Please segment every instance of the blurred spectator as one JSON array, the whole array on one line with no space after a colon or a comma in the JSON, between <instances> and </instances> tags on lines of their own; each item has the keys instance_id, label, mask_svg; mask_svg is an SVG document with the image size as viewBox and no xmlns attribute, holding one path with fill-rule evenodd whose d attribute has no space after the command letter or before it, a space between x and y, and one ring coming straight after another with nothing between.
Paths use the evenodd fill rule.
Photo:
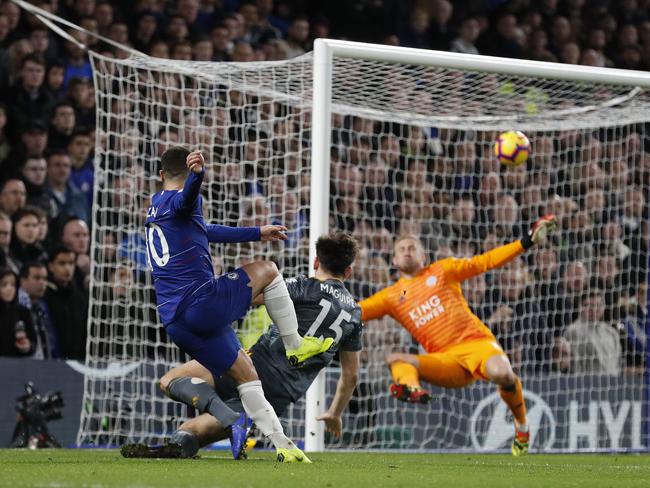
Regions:
<instances>
[{"instance_id":1,"label":"blurred spectator","mask_svg":"<svg viewBox=\"0 0 650 488\"><path fill-rule=\"evenodd\" d=\"M585 265L580 261L573 261L566 264L558 287L558 291L553 306L553 319L552 323L556 330L560 331L569 324L573 322L577 319L582 299L589 285L589 273Z\"/></svg>"},{"instance_id":2,"label":"blurred spectator","mask_svg":"<svg viewBox=\"0 0 650 488\"><path fill-rule=\"evenodd\" d=\"M245 42L239 41L235 43L232 51L231 60L235 62L249 62L254 60L254 52L250 44Z\"/></svg>"},{"instance_id":3,"label":"blurred spectator","mask_svg":"<svg viewBox=\"0 0 650 488\"><path fill-rule=\"evenodd\" d=\"M527 55L528 58L535 60L550 62L556 62L557 60L556 56L548 50L548 37L545 31L541 29L531 32Z\"/></svg>"},{"instance_id":4,"label":"blurred spectator","mask_svg":"<svg viewBox=\"0 0 650 488\"><path fill-rule=\"evenodd\" d=\"M605 63L602 58L596 50L590 49L585 49L582 53L580 60L580 64L583 65L595 67L604 67Z\"/></svg>"},{"instance_id":5,"label":"blurred spectator","mask_svg":"<svg viewBox=\"0 0 650 488\"><path fill-rule=\"evenodd\" d=\"M100 44L99 40L96 36L98 33L98 24L95 18L89 17L84 17L79 21L79 26L89 32L89 35L87 39L88 43L87 47L98 52L106 47Z\"/></svg>"},{"instance_id":6,"label":"blurred spectator","mask_svg":"<svg viewBox=\"0 0 650 488\"><path fill-rule=\"evenodd\" d=\"M581 52L580 47L577 43L573 42L566 42L561 48L558 59L562 62L568 64L579 64L581 57Z\"/></svg>"},{"instance_id":7,"label":"blurred spectator","mask_svg":"<svg viewBox=\"0 0 650 488\"><path fill-rule=\"evenodd\" d=\"M11 217L19 209L25 206L27 197L25 185L20 179L9 179L0 185L0 210Z\"/></svg>"},{"instance_id":8,"label":"blurred spectator","mask_svg":"<svg viewBox=\"0 0 650 488\"><path fill-rule=\"evenodd\" d=\"M135 22L135 26L133 40L133 47L137 50L143 52L148 52L152 42L158 35L158 19L152 11L144 10L146 11L141 12Z\"/></svg>"},{"instance_id":9,"label":"blurred spectator","mask_svg":"<svg viewBox=\"0 0 650 488\"><path fill-rule=\"evenodd\" d=\"M192 47L192 56L193 60L198 61L212 61L214 56L214 47L210 38L206 36L204 36L195 41Z\"/></svg>"},{"instance_id":10,"label":"blurred spectator","mask_svg":"<svg viewBox=\"0 0 650 488\"><path fill-rule=\"evenodd\" d=\"M630 273L629 280L630 280L631 294L643 283L647 282L648 244L648 228L647 217L645 216L646 206L644 195L641 189L634 187L629 187L625 192L622 221L623 227L623 243L632 251L629 262Z\"/></svg>"},{"instance_id":11,"label":"blurred spectator","mask_svg":"<svg viewBox=\"0 0 650 488\"><path fill-rule=\"evenodd\" d=\"M45 62L42 56L38 54L29 54L23 58L20 67L20 78L2 98L9 108L9 119L13 135L18 134L20 129L25 127L34 120L47 118L54 102L44 84L45 74Z\"/></svg>"},{"instance_id":12,"label":"blurred spectator","mask_svg":"<svg viewBox=\"0 0 650 488\"><path fill-rule=\"evenodd\" d=\"M514 240L520 237L520 229L519 208L515 199L511 196L507 194L502 194L497 199L493 214L494 230L499 239L505 242Z\"/></svg>"},{"instance_id":13,"label":"blurred spectator","mask_svg":"<svg viewBox=\"0 0 650 488\"><path fill-rule=\"evenodd\" d=\"M571 344L572 366L571 373L582 374L588 373L595 374L619 375L621 367L621 347L619 333L613 326L603 321L605 312L605 299L598 290L587 292L582 301L579 318L565 329L564 337Z\"/></svg>"},{"instance_id":14,"label":"blurred spectator","mask_svg":"<svg viewBox=\"0 0 650 488\"><path fill-rule=\"evenodd\" d=\"M287 54L287 58L292 58L305 53L307 46L307 42L309 35L309 23L307 19L302 17L298 17L293 20L289 26L286 41L288 49Z\"/></svg>"},{"instance_id":15,"label":"blurred spectator","mask_svg":"<svg viewBox=\"0 0 650 488\"><path fill-rule=\"evenodd\" d=\"M527 282L526 267L521 261L515 261L496 272L498 286L492 290L490 315L487 319L487 323L514 363L519 367L524 367L532 371L546 369L550 366L550 351L543 345L548 344L548 330L540 320L539 305L535 299L526 295Z\"/></svg>"},{"instance_id":16,"label":"blurred spectator","mask_svg":"<svg viewBox=\"0 0 650 488\"><path fill-rule=\"evenodd\" d=\"M75 261L76 257L74 252L64 247L58 247L51 252L48 262L49 279L45 296L45 301L49 315L56 331L59 353L61 358L82 360L85 358L86 348L88 297L79 289L74 280Z\"/></svg>"},{"instance_id":17,"label":"blurred spectator","mask_svg":"<svg viewBox=\"0 0 650 488\"><path fill-rule=\"evenodd\" d=\"M429 15L425 10L416 8L410 14L409 24L403 31L399 33L400 44L407 47L412 47L426 49L430 49L432 42L432 35L430 27L430 19Z\"/></svg>"},{"instance_id":18,"label":"blurred spectator","mask_svg":"<svg viewBox=\"0 0 650 488\"><path fill-rule=\"evenodd\" d=\"M75 217L71 217L62 225L61 237L60 242L65 246L76 254L75 280L81 289L87 290L89 286L90 259L89 255L90 249L90 232L88 226L84 220Z\"/></svg>"},{"instance_id":19,"label":"blurred spectator","mask_svg":"<svg viewBox=\"0 0 650 488\"><path fill-rule=\"evenodd\" d=\"M460 27L458 36L450 43L450 51L468 54L480 54L475 44L480 34L480 26L478 20L473 17L470 17L463 20Z\"/></svg>"},{"instance_id":20,"label":"blurred spectator","mask_svg":"<svg viewBox=\"0 0 650 488\"><path fill-rule=\"evenodd\" d=\"M153 57L162 58L169 58L169 47L167 43L163 40L157 40L159 41L154 41L151 45L150 49L148 50L148 54Z\"/></svg>"},{"instance_id":21,"label":"blurred spectator","mask_svg":"<svg viewBox=\"0 0 650 488\"><path fill-rule=\"evenodd\" d=\"M560 57L564 46L572 41L572 35L570 22L565 16L557 16L553 18L549 34L549 49L556 57Z\"/></svg>"},{"instance_id":22,"label":"blurred spectator","mask_svg":"<svg viewBox=\"0 0 650 488\"><path fill-rule=\"evenodd\" d=\"M86 128L95 126L95 109L94 90L92 84L87 80L79 78L73 78L68 85L68 97L74 108L75 114L75 128L83 127Z\"/></svg>"},{"instance_id":23,"label":"blurred spectator","mask_svg":"<svg viewBox=\"0 0 650 488\"><path fill-rule=\"evenodd\" d=\"M483 35L479 43L479 49L481 53L512 58L521 58L525 56L521 42L520 33L515 16L509 13L504 13L498 17L494 30Z\"/></svg>"},{"instance_id":24,"label":"blurred spectator","mask_svg":"<svg viewBox=\"0 0 650 488\"><path fill-rule=\"evenodd\" d=\"M468 193L458 198L453 204L449 214L447 227L443 227L445 236L455 242L462 242L475 241L479 235L475 225L476 215L476 211L474 202L472 198Z\"/></svg>"},{"instance_id":25,"label":"blurred spectator","mask_svg":"<svg viewBox=\"0 0 650 488\"><path fill-rule=\"evenodd\" d=\"M535 293L538 297L541 315L540 319L549 330L553 330L555 325L557 302L565 296L560 292L559 265L560 265L557 254L554 249L548 248L541 248L534 255L534 265Z\"/></svg>"},{"instance_id":26,"label":"blurred spectator","mask_svg":"<svg viewBox=\"0 0 650 488\"><path fill-rule=\"evenodd\" d=\"M108 34L108 30L109 26L113 23L114 13L113 7L110 1L106 0L101 0L97 2L94 11L94 17L97 22L98 34L105 36Z\"/></svg>"},{"instance_id":27,"label":"blurred spectator","mask_svg":"<svg viewBox=\"0 0 650 488\"><path fill-rule=\"evenodd\" d=\"M20 144L14 144L11 152L5 162L2 174L0 174L0 181L7 178L19 176L20 172L21 163L28 158L33 157L39 158L44 156L47 145L47 133L44 124L37 120L29 123L20 134Z\"/></svg>"},{"instance_id":28,"label":"blurred spectator","mask_svg":"<svg viewBox=\"0 0 650 488\"><path fill-rule=\"evenodd\" d=\"M520 209L522 220L522 224L527 227L533 224L539 217L543 215L543 206L542 191L540 187L536 185L529 185L524 187L521 193L521 205Z\"/></svg>"},{"instance_id":29,"label":"blurred spectator","mask_svg":"<svg viewBox=\"0 0 650 488\"><path fill-rule=\"evenodd\" d=\"M229 32L227 28L221 25L216 25L211 32L211 38L213 45L213 61L227 61L229 58L229 53L232 51L233 45L229 37Z\"/></svg>"},{"instance_id":30,"label":"blurred spectator","mask_svg":"<svg viewBox=\"0 0 650 488\"><path fill-rule=\"evenodd\" d=\"M13 224L11 218L4 212L0 211L0 268L7 268L11 271L17 274L19 269L18 265L12 259L10 253L10 248Z\"/></svg>"},{"instance_id":31,"label":"blurred spectator","mask_svg":"<svg viewBox=\"0 0 650 488\"><path fill-rule=\"evenodd\" d=\"M136 225L133 231L122 233L122 238L118 244L116 253L118 260L129 263L141 271L145 271L149 269L147 249L147 245L144 234L141 230L144 226L147 210L150 205L150 198L143 198L139 206ZM259 197L250 207L250 215L256 217L248 224L239 224L242 225L263 225L262 222L269 222L268 211L263 198ZM86 240L86 246L90 241Z\"/></svg>"},{"instance_id":32,"label":"blurred spectator","mask_svg":"<svg viewBox=\"0 0 650 488\"><path fill-rule=\"evenodd\" d=\"M601 29L592 29L588 35L587 44L589 53L589 57L593 59L597 66L605 66L609 67L613 66L612 61L607 58L604 52L607 42L604 31Z\"/></svg>"},{"instance_id":33,"label":"blurred spectator","mask_svg":"<svg viewBox=\"0 0 650 488\"><path fill-rule=\"evenodd\" d=\"M553 366L553 371L563 373L569 373L571 366L571 344L562 336L555 336L553 342L552 356Z\"/></svg>"},{"instance_id":34,"label":"blurred spectator","mask_svg":"<svg viewBox=\"0 0 650 488\"><path fill-rule=\"evenodd\" d=\"M114 41L119 44L124 45L128 45L129 41L128 36L128 28L127 24L121 21L115 21L109 26L108 33L108 38Z\"/></svg>"},{"instance_id":35,"label":"blurred spectator","mask_svg":"<svg viewBox=\"0 0 650 488\"><path fill-rule=\"evenodd\" d=\"M622 287L624 278L621 272L621 264L615 255L608 254L606 250L602 250L602 253L596 259L595 266L592 272L593 276L592 284L598 287L604 296L606 305L604 319L609 322L615 321L621 319L621 297L627 295L627 293L622 294Z\"/></svg>"},{"instance_id":36,"label":"blurred spectator","mask_svg":"<svg viewBox=\"0 0 650 488\"><path fill-rule=\"evenodd\" d=\"M75 216L89 222L90 215L87 209L87 200L78 188L70 181L71 171L71 163L69 155L62 151L53 151L48 157L47 184L47 190L50 197L53 212L51 216L61 222L70 216Z\"/></svg>"},{"instance_id":37,"label":"blurred spectator","mask_svg":"<svg viewBox=\"0 0 650 488\"><path fill-rule=\"evenodd\" d=\"M189 34L187 25L183 17L179 15L172 15L169 19L165 32L167 40L171 42L176 42L188 39Z\"/></svg>"},{"instance_id":38,"label":"blurred spectator","mask_svg":"<svg viewBox=\"0 0 650 488\"><path fill-rule=\"evenodd\" d=\"M48 65L53 62L58 58L58 54L57 45L50 42L50 32L44 25L43 27L39 27L32 30L29 35L29 41L35 54L41 55Z\"/></svg>"},{"instance_id":39,"label":"blurred spectator","mask_svg":"<svg viewBox=\"0 0 650 488\"><path fill-rule=\"evenodd\" d=\"M87 215L90 215L93 197L94 171L94 166L91 152L93 148L90 133L83 129L78 129L71 135L67 149L71 164L71 169L70 180L81 192L86 198Z\"/></svg>"},{"instance_id":40,"label":"blurred spectator","mask_svg":"<svg viewBox=\"0 0 650 488\"><path fill-rule=\"evenodd\" d=\"M632 369L632 371L643 375L646 362L646 333L645 328L648 318L647 299L648 287L647 283L643 283L637 288L635 293L625 303L626 310L621 325L624 330L623 352L627 367Z\"/></svg>"},{"instance_id":41,"label":"blurred spectator","mask_svg":"<svg viewBox=\"0 0 650 488\"><path fill-rule=\"evenodd\" d=\"M382 226L392 232L396 230L394 224L395 220L393 206L395 199L394 189L388 183L388 165L381 159L376 156L369 165L365 167L364 180L366 184L363 187L364 210L373 222L375 226Z\"/></svg>"},{"instance_id":42,"label":"blurred spectator","mask_svg":"<svg viewBox=\"0 0 650 488\"><path fill-rule=\"evenodd\" d=\"M435 6L432 12L432 19L430 27L431 39L431 49L448 50L454 34L449 25L452 18L453 10L452 4L447 0L436 0L434 4Z\"/></svg>"},{"instance_id":43,"label":"blurred spectator","mask_svg":"<svg viewBox=\"0 0 650 488\"><path fill-rule=\"evenodd\" d=\"M70 140L71 135L74 130L76 121L74 107L67 101L57 103L53 109L49 134L48 139L50 149L66 149Z\"/></svg>"},{"instance_id":44,"label":"blurred spectator","mask_svg":"<svg viewBox=\"0 0 650 488\"><path fill-rule=\"evenodd\" d=\"M190 42L186 40L180 40L172 44L171 49L171 59L183 61L190 61L192 58L192 46Z\"/></svg>"},{"instance_id":45,"label":"blurred spectator","mask_svg":"<svg viewBox=\"0 0 650 488\"><path fill-rule=\"evenodd\" d=\"M46 305L43 299L47 288L47 269L45 264L40 262L31 262L25 264L21 270L20 279L20 288L19 292L22 305L29 309L35 333L35 346L33 356L34 359L49 359L58 358L57 334L48 314Z\"/></svg>"},{"instance_id":46,"label":"blurred spectator","mask_svg":"<svg viewBox=\"0 0 650 488\"><path fill-rule=\"evenodd\" d=\"M21 169L21 177L26 189L26 204L41 209L48 217L51 212L50 198L45 189L45 184L47 173L47 161L42 157L29 157L24 163Z\"/></svg>"},{"instance_id":47,"label":"blurred spectator","mask_svg":"<svg viewBox=\"0 0 650 488\"><path fill-rule=\"evenodd\" d=\"M11 143L6 133L7 119L7 111L6 106L2 103L0 103L0 171L4 173L5 167L5 162L7 158L11 151Z\"/></svg>"},{"instance_id":48,"label":"blurred spectator","mask_svg":"<svg viewBox=\"0 0 650 488\"><path fill-rule=\"evenodd\" d=\"M72 79L77 77L90 80L92 79L92 70L86 54L85 47L88 43L87 34L74 29L69 29L68 34L77 42L69 41L65 41L66 59L64 82L64 87Z\"/></svg>"},{"instance_id":49,"label":"blurred spectator","mask_svg":"<svg viewBox=\"0 0 650 488\"><path fill-rule=\"evenodd\" d=\"M16 274L6 269L0 269L0 356L28 356L33 353L36 336L29 310L18 303L18 279Z\"/></svg>"},{"instance_id":50,"label":"blurred spectator","mask_svg":"<svg viewBox=\"0 0 650 488\"><path fill-rule=\"evenodd\" d=\"M4 1L0 5L0 13L7 19L7 23L9 34L6 41L12 41L18 38L20 34L18 30L21 20L21 12L20 8L15 3Z\"/></svg>"},{"instance_id":51,"label":"blurred spectator","mask_svg":"<svg viewBox=\"0 0 650 488\"><path fill-rule=\"evenodd\" d=\"M39 219L43 217L43 212L39 209L35 207L23 207L15 212L12 217L13 225L13 233L11 238L10 251L10 257L20 270L24 264L33 261L43 261L47 256L41 242L38 239L39 233L38 231Z\"/></svg>"}]
</instances>

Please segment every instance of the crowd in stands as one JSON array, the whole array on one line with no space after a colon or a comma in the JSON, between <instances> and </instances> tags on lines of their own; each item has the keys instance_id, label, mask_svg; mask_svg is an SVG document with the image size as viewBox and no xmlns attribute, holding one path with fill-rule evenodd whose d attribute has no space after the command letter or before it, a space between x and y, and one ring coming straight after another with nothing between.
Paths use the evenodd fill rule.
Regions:
<instances>
[{"instance_id":1,"label":"crowd in stands","mask_svg":"<svg viewBox=\"0 0 650 488\"><path fill-rule=\"evenodd\" d=\"M432 258L472 256L519 237L540 214L556 213L561 229L548 244L501 270L466 281L464 289L473 311L492 328L519 370L615 374L644 368L647 307L648 191L650 187L650 148L642 125L607 131L551 131L532 134L533 155L526 165L506 170L490 154L494 133L437 132L419 127L377 122L356 117L333 117L331 225L356 234L364 247L351 285L358 298L367 296L395 278L391 264L392 238L399 233L421 237ZM89 0L40 1L33 3L113 41L157 57L180 60L245 62L283 60L309 52L315 37L333 37L413 47L587 65L641 69L650 69L650 0L568 0L512 1L382 0L371 2L264 0L200 0L114 2ZM95 97L91 66L83 47L59 37L10 1L0 2L0 318L0 355L84 359L91 265L90 232L96 223L93 211ZM309 224L305 140L292 109L271 103L266 108L267 140L253 141L244 130L227 130L221 140L245 148L241 154L229 151L206 188L213 201L225 204L210 215L230 224L281 222L292 229L285 253L303 256ZM151 301L135 283L146 266L145 245L139 231L127 235L99 231L96 237L104 249L113 248L112 288L102 291L102 304L136 320L153 320L148 311L132 310L131 292ZM367 360L380 362L379 354L404 345L404 336L388 323L368 334ZM126 52L89 34L69 29L73 38L107 57L125 57ZM122 206L119 191L139 177L156 176L152 168L132 167L128 176L110 182L116 189L113 205L116 220ZM225 126L250 123L238 109L216 111ZM282 172L267 172L259 155L282 156ZM255 246L236 265L265 253ZM225 271L230 262L217 256L215 270ZM232 93L233 108L248 102ZM167 144L178 141L178 133L166 132ZM139 272L122 265L128 258ZM148 206L143 193L141 207Z\"/></svg>"}]
</instances>

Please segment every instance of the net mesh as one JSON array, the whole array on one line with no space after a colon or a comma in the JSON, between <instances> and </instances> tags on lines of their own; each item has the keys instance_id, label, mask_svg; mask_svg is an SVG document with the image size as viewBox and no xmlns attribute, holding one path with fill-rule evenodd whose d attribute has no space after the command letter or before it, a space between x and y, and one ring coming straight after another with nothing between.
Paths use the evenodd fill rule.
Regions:
<instances>
[{"instance_id":1,"label":"net mesh","mask_svg":"<svg viewBox=\"0 0 650 488\"><path fill-rule=\"evenodd\" d=\"M359 239L362 249L349 288L361 299L393 282L392 241L397 234L415 234L424 242L428 259L471 256L518 238L541 214L556 213L560 226L553 239L506 267L468 280L462 285L471 308L495 333L525 385L534 445L538 450L639 448L642 442L647 274L647 205L650 162L646 132L650 100L641 89L335 58L333 64L331 174L329 187L330 227L348 230ZM312 55L273 63L196 63L132 56L124 60L93 56L98 117L93 240L94 255L87 364L99 372L86 378L79 444L114 445L129 440L158 442L177 427L189 412L158 393L155 380L169 368L185 360L157 322L151 277L147 269L143 226L149 195L158 190L157 161L164 149L175 143L201 149L209 163L203 189L206 220L228 225L284 224L291 229L286 244L217 244L212 251L217 274L257 259L274 259L285 276L308 273L312 68ZM387 395L390 376L383 359L393 351L422 351L392 319L382 319L366 324L361 378L345 420L342 440L328 439L327 447L496 450L506 448L513 434L504 408L487 382L456 390L435 389L432 406L401 404ZM492 144L500 131L523 130L531 140L532 154L526 165L507 169L492 156ZM251 345L268 324L268 317L257 309L236 325L245 345ZM304 436L304 401L299 401L285 416L288 432L297 439ZM338 373L335 367L327 370L327 401L332 399Z\"/></svg>"}]
</instances>

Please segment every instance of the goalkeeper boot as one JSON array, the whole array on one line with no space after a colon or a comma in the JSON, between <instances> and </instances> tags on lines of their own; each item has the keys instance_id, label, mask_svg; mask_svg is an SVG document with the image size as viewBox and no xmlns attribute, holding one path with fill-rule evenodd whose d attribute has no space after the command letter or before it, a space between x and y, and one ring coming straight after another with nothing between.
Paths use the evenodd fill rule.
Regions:
<instances>
[{"instance_id":1,"label":"goalkeeper boot","mask_svg":"<svg viewBox=\"0 0 650 488\"><path fill-rule=\"evenodd\" d=\"M290 363L295 366L314 356L322 353L328 351L334 342L333 338L320 339L315 337L303 337L300 346L296 349L291 349L286 351L286 355Z\"/></svg>"},{"instance_id":2,"label":"goalkeeper boot","mask_svg":"<svg viewBox=\"0 0 650 488\"><path fill-rule=\"evenodd\" d=\"M121 446L121 455L126 458L171 458L175 459L188 457L184 455L182 447L178 444L174 443L150 446L139 443L133 444L125 444Z\"/></svg>"},{"instance_id":3,"label":"goalkeeper boot","mask_svg":"<svg viewBox=\"0 0 650 488\"><path fill-rule=\"evenodd\" d=\"M417 387L404 384L392 383L389 389L392 396L401 401L412 403L428 404L431 400L432 396L430 392L420 387Z\"/></svg>"},{"instance_id":4,"label":"goalkeeper boot","mask_svg":"<svg viewBox=\"0 0 650 488\"><path fill-rule=\"evenodd\" d=\"M519 431L516 427L515 434L512 445L512 456L522 456L528 454L530 433Z\"/></svg>"},{"instance_id":5,"label":"goalkeeper boot","mask_svg":"<svg viewBox=\"0 0 650 488\"><path fill-rule=\"evenodd\" d=\"M311 464L312 462L299 448L295 447L291 449L287 448L279 448L276 450L277 456L277 461L283 463L297 463L299 462L304 463Z\"/></svg>"},{"instance_id":6,"label":"goalkeeper boot","mask_svg":"<svg viewBox=\"0 0 650 488\"><path fill-rule=\"evenodd\" d=\"M230 426L229 437L231 445L231 450L234 460L242 460L247 459L246 449L247 443L247 438L250 422L246 413L242 413L236 421Z\"/></svg>"}]
</instances>

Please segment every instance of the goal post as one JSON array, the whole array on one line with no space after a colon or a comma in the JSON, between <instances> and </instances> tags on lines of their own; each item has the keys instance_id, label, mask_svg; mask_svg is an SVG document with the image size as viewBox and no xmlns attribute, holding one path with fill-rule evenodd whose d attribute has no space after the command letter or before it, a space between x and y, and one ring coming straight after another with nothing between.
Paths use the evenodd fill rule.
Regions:
<instances>
[{"instance_id":1,"label":"goal post","mask_svg":"<svg viewBox=\"0 0 650 488\"><path fill-rule=\"evenodd\" d=\"M328 232L327 214L324 210L329 202L331 189L327 183L330 179L332 136L331 122L332 118L335 58L364 61L373 61L389 65L425 66L472 73L501 75L587 84L592 87L600 84L635 88L629 93L601 101L600 108L622 104L650 88L650 73L639 71L593 67L445 52L326 39L315 39L313 52L312 151L311 211L313 218L310 229L310 263L315 251L315 241L319 235ZM321 451L325 448L324 430L314 419L325 407L325 372L322 372L307 393L305 417L305 447L307 451ZM644 449L650 446L650 358L650 320L646 319L642 326L646 331L645 346L646 369L643 375L644 392L642 412L643 420L643 441L638 439L632 441L631 449ZM487 116L493 124L505 130L521 128L516 123L519 114L509 114L505 117ZM556 111L559 116L565 117L598 110L599 106L588 105ZM410 114L412 123L423 123L417 114ZM650 117L641 114L634 122L650 121ZM447 118L446 124L452 125L459 118L451 116ZM351 108L338 105L337 110L346 113ZM377 112L371 111L364 114L369 117L377 117ZM578 443L569 445L569 450L578 449ZM361 85L366 81L361 77L356 80ZM649 262L639 262L640 266L650 266ZM509 127L504 125L509 120L515 124ZM523 121L522 131L530 121ZM648 106L647 96L641 105ZM482 123L487 119L478 116ZM650 301L650 289L647 296Z\"/></svg>"},{"instance_id":2,"label":"goal post","mask_svg":"<svg viewBox=\"0 0 650 488\"><path fill-rule=\"evenodd\" d=\"M327 234L329 230L329 197L331 130L331 92L332 74L331 52L318 41L319 48L314 50L313 59L312 141L311 154L312 165L311 169L310 196L309 266L312 274L311 266L316 257L316 242L319 236ZM315 419L324 412L326 405L325 373L323 370L315 379L306 394L305 423L305 450L310 452L325 450L325 432L323 423Z\"/></svg>"}]
</instances>

